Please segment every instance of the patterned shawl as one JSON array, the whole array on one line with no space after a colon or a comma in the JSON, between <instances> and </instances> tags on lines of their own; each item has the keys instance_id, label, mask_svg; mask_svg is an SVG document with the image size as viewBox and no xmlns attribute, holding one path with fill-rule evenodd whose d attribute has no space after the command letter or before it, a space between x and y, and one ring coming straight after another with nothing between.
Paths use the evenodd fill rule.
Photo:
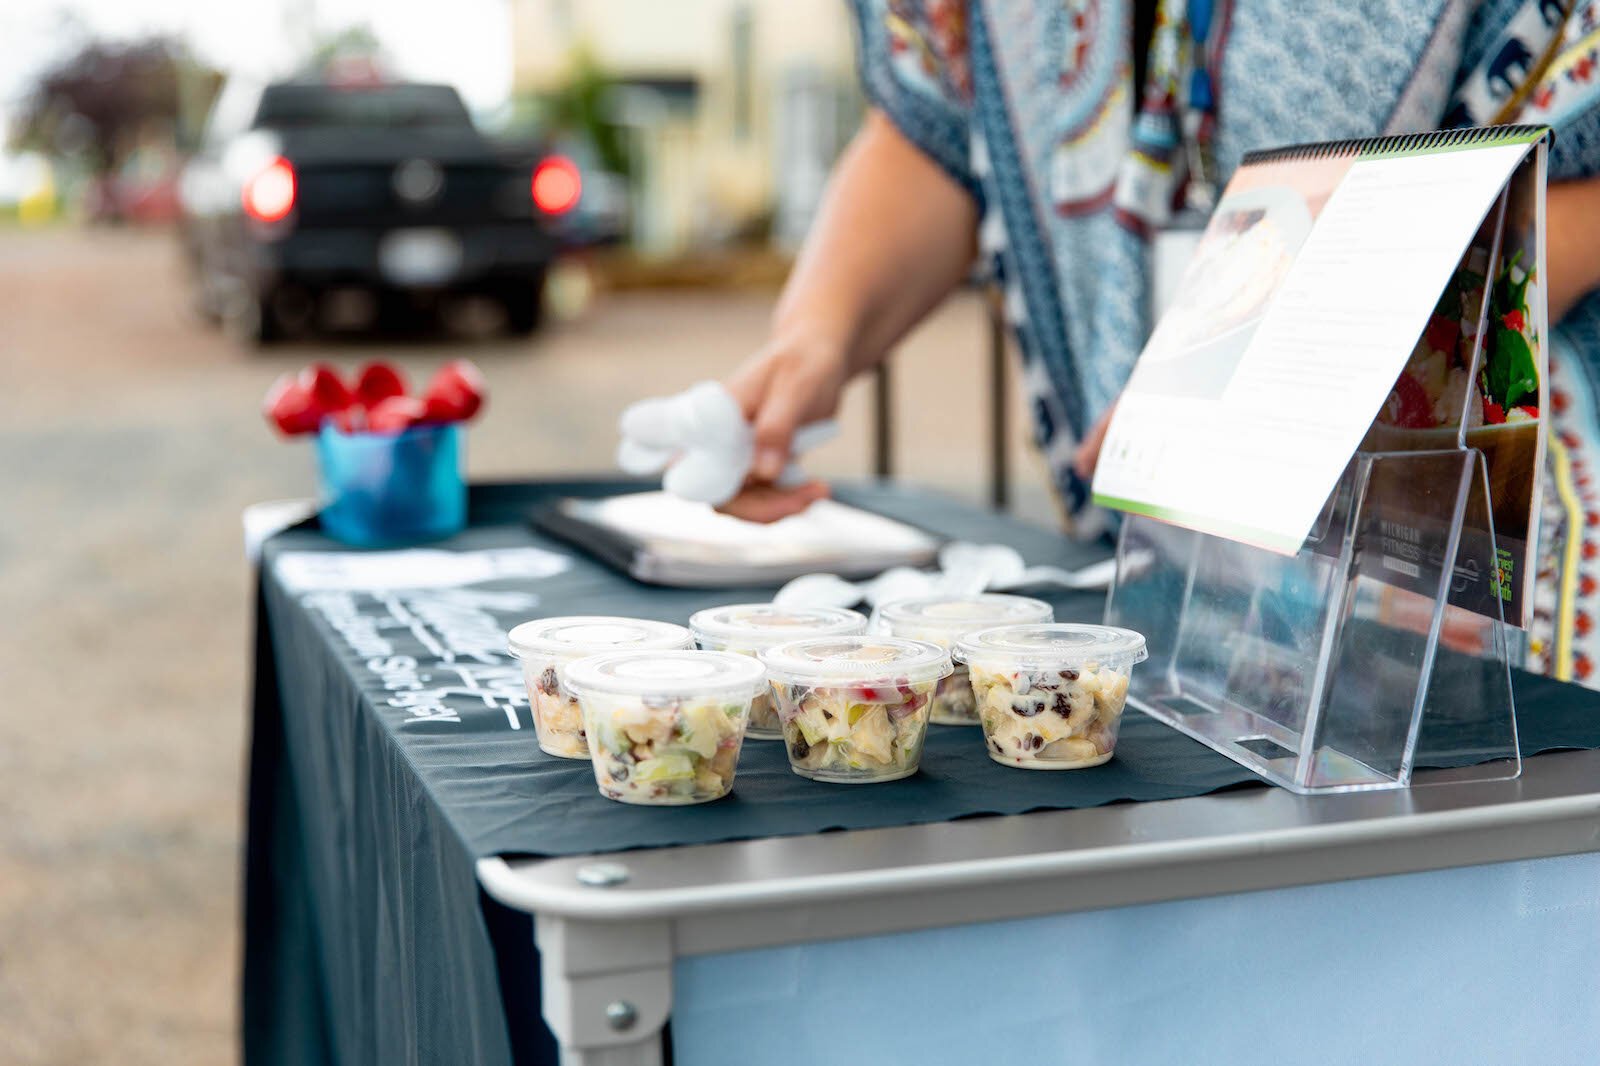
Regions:
<instances>
[{"instance_id":1,"label":"patterned shawl","mask_svg":"<svg viewBox=\"0 0 1600 1066\"><path fill-rule=\"evenodd\" d=\"M1115 205L1118 176L1135 144L1131 97L1131 0L855 0L863 82L872 102L976 199L981 209L980 247L1005 290L1008 315L1020 341L1036 437L1079 528L1098 528L1070 462L1079 436L1117 396L1151 328L1148 227ZM1552 181L1600 173L1600 0L1546 0L1219 0L1206 50L1215 71L1215 158L1223 182L1248 150L1285 144L1401 133L1509 119L1547 122L1557 129L1550 170ZM1592 295L1556 329L1554 352L1600 374L1600 296ZM1176 3L1166 3L1161 22L1171 22ZM1146 92L1146 106L1160 106L1160 93Z\"/></svg>"}]
</instances>

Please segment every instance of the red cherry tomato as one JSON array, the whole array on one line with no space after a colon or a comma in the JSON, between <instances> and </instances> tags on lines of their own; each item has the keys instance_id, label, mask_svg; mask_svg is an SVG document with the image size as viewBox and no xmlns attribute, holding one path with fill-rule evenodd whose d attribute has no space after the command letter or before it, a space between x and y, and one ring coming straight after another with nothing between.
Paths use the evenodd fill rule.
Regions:
<instances>
[{"instance_id":1,"label":"red cherry tomato","mask_svg":"<svg viewBox=\"0 0 1600 1066\"><path fill-rule=\"evenodd\" d=\"M364 409L357 405L353 404L343 410L335 412L328 417L339 431L348 435L361 432L365 427Z\"/></svg>"},{"instance_id":2,"label":"red cherry tomato","mask_svg":"<svg viewBox=\"0 0 1600 1066\"><path fill-rule=\"evenodd\" d=\"M371 408L392 396L405 395L408 390L404 373L389 362L380 360L366 363L358 373L353 390L355 400L366 407Z\"/></svg>"},{"instance_id":3,"label":"red cherry tomato","mask_svg":"<svg viewBox=\"0 0 1600 1066\"><path fill-rule=\"evenodd\" d=\"M1422 385L1407 372L1402 372L1396 380L1390 399L1394 425L1404 428L1431 428L1434 424L1432 406Z\"/></svg>"},{"instance_id":4,"label":"red cherry tomato","mask_svg":"<svg viewBox=\"0 0 1600 1066\"><path fill-rule=\"evenodd\" d=\"M425 413L423 402L417 398L397 394L381 401L368 411L367 424L369 431L377 433L399 433L424 419Z\"/></svg>"},{"instance_id":5,"label":"red cherry tomato","mask_svg":"<svg viewBox=\"0 0 1600 1066\"><path fill-rule=\"evenodd\" d=\"M310 393L295 375L286 373L278 378L270 388L263 402L263 414L283 435L290 436L311 433L317 431L322 415L313 402Z\"/></svg>"},{"instance_id":6,"label":"red cherry tomato","mask_svg":"<svg viewBox=\"0 0 1600 1066\"><path fill-rule=\"evenodd\" d=\"M422 398L423 410L422 420L431 423L449 423L461 421L467 416L463 413L465 409L458 396L452 393L431 392Z\"/></svg>"},{"instance_id":7,"label":"red cherry tomato","mask_svg":"<svg viewBox=\"0 0 1600 1066\"><path fill-rule=\"evenodd\" d=\"M475 416L482 407L485 400L486 388L482 374L474 364L464 358L450 362L441 367L430 380L423 396L428 411L427 420L446 422L468 420Z\"/></svg>"},{"instance_id":8,"label":"red cherry tomato","mask_svg":"<svg viewBox=\"0 0 1600 1066\"><path fill-rule=\"evenodd\" d=\"M325 363L315 363L303 369L299 376L299 382L309 395L313 405L323 417L345 409L351 404L353 397L349 389L333 367Z\"/></svg>"},{"instance_id":9,"label":"red cherry tomato","mask_svg":"<svg viewBox=\"0 0 1600 1066\"><path fill-rule=\"evenodd\" d=\"M1457 347L1460 335L1460 327L1458 321L1439 315L1434 315L1430 319L1425 331L1425 336L1429 345L1433 350L1442 352L1454 358L1457 353Z\"/></svg>"}]
</instances>

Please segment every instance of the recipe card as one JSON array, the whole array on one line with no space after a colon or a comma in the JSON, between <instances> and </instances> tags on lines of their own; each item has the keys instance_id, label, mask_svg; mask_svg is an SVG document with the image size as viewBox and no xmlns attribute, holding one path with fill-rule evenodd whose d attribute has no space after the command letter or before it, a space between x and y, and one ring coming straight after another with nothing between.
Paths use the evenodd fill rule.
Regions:
<instances>
[{"instance_id":1,"label":"recipe card","mask_svg":"<svg viewBox=\"0 0 1600 1066\"><path fill-rule=\"evenodd\" d=\"M1286 149L1248 155L1223 195L1169 308L1140 357L1108 429L1094 482L1095 502L1288 554L1301 549L1353 454L1361 447L1383 451L1478 447L1490 458L1502 571L1496 582L1507 620L1520 625L1537 522L1536 490L1543 463L1539 417L1544 408L1543 127L1504 127Z\"/></svg>"}]
</instances>

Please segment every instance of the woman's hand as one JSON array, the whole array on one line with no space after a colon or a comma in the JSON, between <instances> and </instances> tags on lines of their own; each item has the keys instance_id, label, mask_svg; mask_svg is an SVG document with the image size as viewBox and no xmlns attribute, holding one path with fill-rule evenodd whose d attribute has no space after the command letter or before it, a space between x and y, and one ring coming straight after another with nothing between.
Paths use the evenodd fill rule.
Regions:
<instances>
[{"instance_id":1,"label":"woman's hand","mask_svg":"<svg viewBox=\"0 0 1600 1066\"><path fill-rule=\"evenodd\" d=\"M726 383L754 430L755 448L750 477L741 493L722 507L723 512L752 521L771 522L801 511L829 493L823 482L813 480L798 486L780 487L774 483L790 463L794 431L803 425L834 415L850 370L840 347L826 342L796 338L778 338L744 364Z\"/></svg>"},{"instance_id":2,"label":"woman's hand","mask_svg":"<svg viewBox=\"0 0 1600 1066\"><path fill-rule=\"evenodd\" d=\"M1092 481L1109 424L1115 410L1115 402L1099 418L1079 443L1073 458L1074 471L1080 479L1087 483Z\"/></svg>"},{"instance_id":3,"label":"woman's hand","mask_svg":"<svg viewBox=\"0 0 1600 1066\"><path fill-rule=\"evenodd\" d=\"M800 426L834 414L847 378L880 362L905 333L963 280L976 252L977 205L963 188L894 127L886 117L874 110L841 158L803 248L775 310L772 340L726 382L754 427L756 451L749 484L722 510L738 517L769 522L802 510L828 491L818 482L783 489L774 484L790 461L794 431Z\"/></svg>"},{"instance_id":4,"label":"woman's hand","mask_svg":"<svg viewBox=\"0 0 1600 1066\"><path fill-rule=\"evenodd\" d=\"M1600 285L1600 256L1595 253L1600 240L1600 177L1550 183L1547 193L1546 216L1546 287L1549 323L1554 326L1577 303Z\"/></svg>"}]
</instances>

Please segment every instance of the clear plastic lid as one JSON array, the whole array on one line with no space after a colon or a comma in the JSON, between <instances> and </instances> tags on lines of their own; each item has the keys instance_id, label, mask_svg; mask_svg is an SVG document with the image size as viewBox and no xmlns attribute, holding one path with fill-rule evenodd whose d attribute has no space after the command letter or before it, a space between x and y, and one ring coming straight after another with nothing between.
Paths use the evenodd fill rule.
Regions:
<instances>
[{"instance_id":1,"label":"clear plastic lid","mask_svg":"<svg viewBox=\"0 0 1600 1066\"><path fill-rule=\"evenodd\" d=\"M873 634L804 638L777 645L761 652L760 657L774 681L815 685L890 684L915 683L936 680L950 674L952 669L949 655L938 643Z\"/></svg>"},{"instance_id":2,"label":"clear plastic lid","mask_svg":"<svg viewBox=\"0 0 1600 1066\"><path fill-rule=\"evenodd\" d=\"M689 619L689 627L696 641L702 644L756 651L803 637L862 633L868 621L858 612L838 607L784 607L769 603L727 605L699 611Z\"/></svg>"},{"instance_id":3,"label":"clear plastic lid","mask_svg":"<svg viewBox=\"0 0 1600 1066\"><path fill-rule=\"evenodd\" d=\"M1054 616L1051 606L1043 601L1027 597L994 593L967 596L929 595L893 601L880 607L879 617L892 635L933 641L948 646L963 636L978 630L1001 625L1050 622Z\"/></svg>"},{"instance_id":4,"label":"clear plastic lid","mask_svg":"<svg viewBox=\"0 0 1600 1066\"><path fill-rule=\"evenodd\" d=\"M1145 637L1131 630L1101 625L1069 623L1048 623L993 627L970 634L958 641L954 654L959 662L991 664L1007 669L1054 669L1086 663L1122 663L1131 665L1146 659Z\"/></svg>"},{"instance_id":5,"label":"clear plastic lid","mask_svg":"<svg viewBox=\"0 0 1600 1066\"><path fill-rule=\"evenodd\" d=\"M691 635L685 627L665 622L608 616L563 616L525 622L512 629L508 636L509 651L518 658L562 662L613 649L667 649L688 648L691 643Z\"/></svg>"},{"instance_id":6,"label":"clear plastic lid","mask_svg":"<svg viewBox=\"0 0 1600 1066\"><path fill-rule=\"evenodd\" d=\"M620 695L662 700L721 699L749 700L765 686L765 670L761 663L748 656L730 652L691 650L619 650L588 656L567 664L565 674L567 685L576 694Z\"/></svg>"}]
</instances>

